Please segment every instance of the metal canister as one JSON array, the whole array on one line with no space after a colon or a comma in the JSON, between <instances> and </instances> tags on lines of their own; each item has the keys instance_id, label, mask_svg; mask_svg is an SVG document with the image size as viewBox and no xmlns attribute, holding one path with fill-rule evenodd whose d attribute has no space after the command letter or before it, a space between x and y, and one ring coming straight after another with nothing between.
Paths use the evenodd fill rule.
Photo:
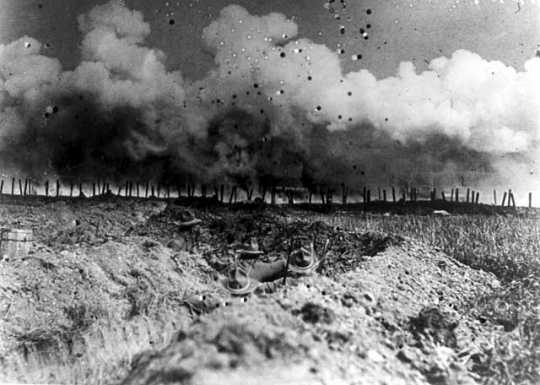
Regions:
<instances>
[{"instance_id":1,"label":"metal canister","mask_svg":"<svg viewBox=\"0 0 540 385\"><path fill-rule=\"evenodd\" d=\"M32 230L26 229L2 229L0 235L0 255L1 259L12 259L25 257L29 252L31 248L33 240L33 234Z\"/></svg>"}]
</instances>

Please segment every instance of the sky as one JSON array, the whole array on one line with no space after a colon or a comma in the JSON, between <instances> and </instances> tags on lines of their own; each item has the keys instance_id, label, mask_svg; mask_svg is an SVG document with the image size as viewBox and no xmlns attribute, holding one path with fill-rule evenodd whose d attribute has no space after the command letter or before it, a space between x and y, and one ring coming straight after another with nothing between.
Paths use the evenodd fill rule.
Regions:
<instances>
[{"instance_id":1,"label":"sky","mask_svg":"<svg viewBox=\"0 0 540 385\"><path fill-rule=\"evenodd\" d=\"M166 64L169 69L180 69L187 78L194 79L202 78L213 65L213 55L202 42L202 30L218 16L220 10L230 4L239 4L253 14L261 15L277 11L294 20L299 25L299 36L324 44L334 50L345 49L341 57L345 71L366 68L379 78L394 75L401 61L411 61L422 71L433 58L452 53L458 49L465 49L476 53L488 60L498 60L519 70L527 59L534 55L540 44L540 5L530 1L490 0L460 0L450 1L436 0L406 1L348 0L344 9L340 0L326 7L324 0L179 0L127 0L125 5L142 12L152 31L148 39L149 45L163 50L167 54ZM93 0L0 0L0 43L6 43L26 34L50 45L45 54L59 58L66 68L74 67L80 60L79 46L81 35L77 25L77 16L104 2ZM363 59L356 61L350 59L355 54L361 54ZM361 28L369 33L367 41L362 37ZM341 34L341 26L345 27L345 33Z\"/></svg>"},{"instance_id":2,"label":"sky","mask_svg":"<svg viewBox=\"0 0 540 385\"><path fill-rule=\"evenodd\" d=\"M367 185L433 188L460 185L484 189L500 186L540 191L540 6L530 1L473 0L437 1L267 1L139 1L0 0L0 169L38 179L55 174L64 179L99 178L153 178L170 184L188 180L199 183L234 183L246 187L255 184L291 184L309 186L340 186L343 182L357 191Z\"/></svg>"}]
</instances>

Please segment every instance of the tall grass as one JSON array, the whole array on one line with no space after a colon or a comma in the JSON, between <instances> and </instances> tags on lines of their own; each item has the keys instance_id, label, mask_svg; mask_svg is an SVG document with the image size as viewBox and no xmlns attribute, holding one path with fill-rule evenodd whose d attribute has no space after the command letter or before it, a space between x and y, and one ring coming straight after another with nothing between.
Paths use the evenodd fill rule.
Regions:
<instances>
[{"instance_id":1,"label":"tall grass","mask_svg":"<svg viewBox=\"0 0 540 385\"><path fill-rule=\"evenodd\" d=\"M348 214L340 214L333 216L316 216L312 218L346 230L363 232L370 231L377 231L406 236L417 239L441 250L463 263L475 268L491 272L504 281L510 281L534 275L540 276L540 224L537 219L529 218L494 216L466 215L444 217L426 216L356 216Z\"/></svg>"}]
</instances>

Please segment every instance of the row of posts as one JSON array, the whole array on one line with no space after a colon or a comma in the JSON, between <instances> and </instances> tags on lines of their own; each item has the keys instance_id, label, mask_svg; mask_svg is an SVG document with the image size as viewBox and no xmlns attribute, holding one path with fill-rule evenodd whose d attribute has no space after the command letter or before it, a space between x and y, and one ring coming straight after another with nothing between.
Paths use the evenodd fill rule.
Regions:
<instances>
[{"instance_id":1,"label":"row of posts","mask_svg":"<svg viewBox=\"0 0 540 385\"><path fill-rule=\"evenodd\" d=\"M129 181L116 187L116 195L120 196L123 192L125 197L148 198L171 198L171 186L154 185L148 182L142 184ZM394 203L407 201L407 196L412 203L418 201L418 188L402 189L398 193L393 186L387 195L387 190L378 188L378 201L387 202L391 199ZM33 182L29 179L19 179L11 178L11 195L15 195L18 186L19 195L24 196L35 195ZM264 202L269 191L271 203L276 204L276 197L279 192L285 193L289 204L294 204L294 189L284 188L279 188L275 186L270 189L263 187L258 188ZM110 184L105 182L93 182L92 187L92 197L108 194L113 194ZM333 204L334 189L319 187L319 193L322 204L329 205ZM504 192L501 203L501 207L516 207L514 194L511 189ZM460 188L453 188L447 197L445 192L441 191L441 201L460 202ZM479 204L480 192L467 188L464 203ZM78 196L75 183L71 182L69 189L69 197L86 197L83 190L83 183L77 185ZM214 186L213 197L224 204L226 198L225 193L225 185ZM238 202L238 186L233 186L230 190L227 202L230 204ZM341 203L344 205L348 204L349 188L342 183L341 188ZM372 202L371 190L365 187L362 191L362 200L365 205ZM195 197L196 186L188 183L185 187L187 198ZM207 198L211 193L206 185L200 185L201 198ZM56 179L55 197L61 197L61 182ZM44 181L45 197L53 196L50 192L50 186L49 181ZM248 201L253 200L254 188L245 189ZM430 201L437 201L437 189L433 188L430 192ZM308 203L311 204L314 190L308 188ZM497 191L493 189L493 204L498 206ZM528 194L528 207L532 208L532 193ZM0 194L4 193L4 180L0 180ZM176 186L178 197L182 197L182 187Z\"/></svg>"}]
</instances>

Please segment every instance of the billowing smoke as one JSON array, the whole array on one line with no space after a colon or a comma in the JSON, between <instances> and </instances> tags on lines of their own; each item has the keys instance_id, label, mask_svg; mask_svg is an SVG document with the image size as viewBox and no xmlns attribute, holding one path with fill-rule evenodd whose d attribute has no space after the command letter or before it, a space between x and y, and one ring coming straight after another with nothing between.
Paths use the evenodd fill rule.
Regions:
<instances>
[{"instance_id":1,"label":"billowing smoke","mask_svg":"<svg viewBox=\"0 0 540 385\"><path fill-rule=\"evenodd\" d=\"M412 63L402 63L394 77L379 80L366 70L344 73L338 55L325 46L297 37L298 25L277 13L256 17L235 4L224 8L217 19L204 29L203 40L215 55L216 66L202 81L190 82L178 71L170 71L164 66L165 53L143 45L151 30L140 12L129 10L121 1L113 0L78 18L82 34L82 62L72 71L64 71L59 60L40 55L41 43L27 36L0 48L0 159L3 169L39 178L52 174L75 179L106 178L154 178L171 183L188 181L207 183L269 184L338 185L342 183L358 189L365 184L442 186L459 183L515 183L515 175L532 178L540 156L540 57L527 61L521 72L496 61L491 62L463 49L450 56L431 60L428 71L417 73Z\"/></svg>"}]
</instances>

